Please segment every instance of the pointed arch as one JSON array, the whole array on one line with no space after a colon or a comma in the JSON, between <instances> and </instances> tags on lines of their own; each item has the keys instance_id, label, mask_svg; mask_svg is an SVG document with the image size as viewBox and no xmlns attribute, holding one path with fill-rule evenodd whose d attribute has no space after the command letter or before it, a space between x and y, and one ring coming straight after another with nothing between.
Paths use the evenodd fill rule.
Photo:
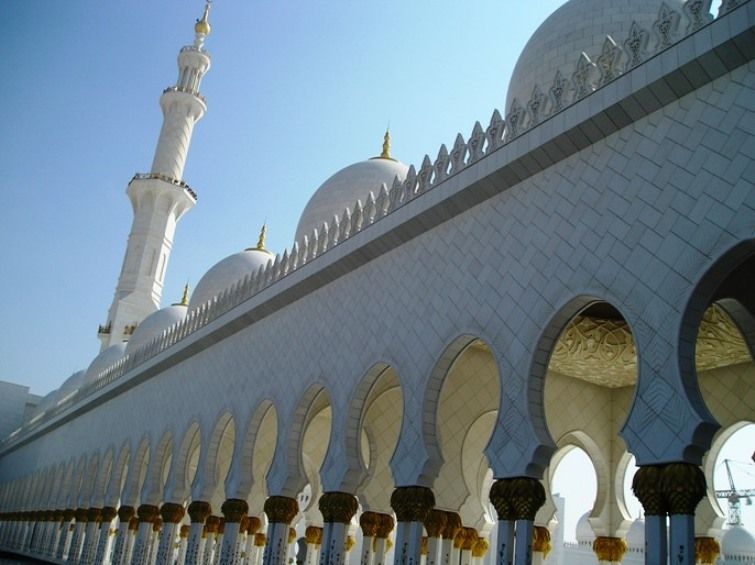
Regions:
<instances>
[{"instance_id":1,"label":"pointed arch","mask_svg":"<svg viewBox=\"0 0 755 565\"><path fill-rule=\"evenodd\" d=\"M199 455L202 443L201 430L198 420L194 419L189 423L173 458L173 467L172 476L170 480L173 485L173 493L166 493L166 498L169 494L174 502L183 502L188 496L191 483L196 469L190 469L190 464L194 457Z\"/></svg>"}]
</instances>

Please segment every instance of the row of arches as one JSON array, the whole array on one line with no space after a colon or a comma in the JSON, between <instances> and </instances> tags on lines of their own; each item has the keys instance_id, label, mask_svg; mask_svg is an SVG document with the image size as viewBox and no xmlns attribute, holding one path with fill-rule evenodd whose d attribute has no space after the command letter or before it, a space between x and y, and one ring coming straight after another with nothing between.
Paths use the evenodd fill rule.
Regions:
<instances>
[{"instance_id":1,"label":"row of arches","mask_svg":"<svg viewBox=\"0 0 755 565\"><path fill-rule=\"evenodd\" d=\"M286 413L271 400L258 401L247 415L229 409L212 418L194 417L182 428L127 439L120 445L77 455L0 486L4 543L79 561L98 554L87 511L132 508L131 516L125 511L118 527L124 544L135 512L140 522L154 524L158 510L182 508L177 526L200 523L191 516L192 505L207 504L200 526L206 528L208 518L225 514L226 523L237 524L233 544L238 544L241 521L228 521L240 511L248 523L254 516L262 525L267 519L267 547L277 537L285 547L292 527L297 537L307 539L307 528L328 528L332 538L334 524L344 524L337 536L361 531L357 526L362 515L394 516L398 523L427 523L404 511L403 497L432 495L431 508L458 515L459 524L474 531L477 538L501 544L500 522L529 522L530 529L547 527L554 511L552 501L537 506L537 512L506 516L492 493L496 482L495 461L507 457L507 447L495 444L495 431L503 426L514 444L519 440L506 421L512 411L523 411L543 440L522 479L538 482L539 468L554 467L565 447L578 446L588 454L597 472L599 488L590 523L597 538L621 540L629 527L623 493L618 483L630 455L631 436L637 429L627 431L631 415L643 397L641 352L636 352L632 329L619 308L587 296L568 301L542 333L525 406L511 406L505 394L506 366L485 339L475 335L458 336L438 358L422 399L391 363L374 364L354 388L351 405L345 409L332 405L331 392L322 384L312 383ZM695 325L694 345L689 356L683 347L679 364L691 364L691 377L682 370L685 385L691 387L686 399L726 428L754 418L750 291L741 282L754 271L751 257L727 273L718 272L718 285L703 280L708 302L701 306L693 300L680 326L683 342L687 325ZM405 462L396 446L408 441L404 435L406 407L422 406L421 437L415 438L417 459L408 463L422 469L414 486L396 481ZM327 501L344 494L356 503L348 520L327 522ZM716 531L720 510L704 499L696 514L702 522L694 531ZM417 531L396 527L396 544L410 540L400 551L414 551ZM134 563L144 559L150 527L134 542ZM535 553L545 553L544 534L529 535L526 524L518 539L535 540ZM54 537L52 526L39 524L74 524L73 533ZM111 552L111 562L124 559L125 546ZM334 428L343 427L343 442L333 442ZM276 534L277 519L289 515L285 528ZM526 546L515 558L518 564L527 554ZM334 461L346 461L347 465L331 468Z\"/></svg>"}]
</instances>

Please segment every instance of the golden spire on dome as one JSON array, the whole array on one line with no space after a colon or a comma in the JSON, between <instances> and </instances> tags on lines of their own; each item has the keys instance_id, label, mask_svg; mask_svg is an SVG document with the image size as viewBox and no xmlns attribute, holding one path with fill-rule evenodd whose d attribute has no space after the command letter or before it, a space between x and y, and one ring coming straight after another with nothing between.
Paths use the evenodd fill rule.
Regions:
<instances>
[{"instance_id":1,"label":"golden spire on dome","mask_svg":"<svg viewBox=\"0 0 755 565\"><path fill-rule=\"evenodd\" d=\"M384 139L382 147L382 151L379 157L383 159L392 159L390 153L390 132L388 127L384 135Z\"/></svg>"},{"instance_id":2,"label":"golden spire on dome","mask_svg":"<svg viewBox=\"0 0 755 565\"><path fill-rule=\"evenodd\" d=\"M198 19L195 25L195 32L206 36L210 34L211 28L208 20L209 12L211 4L211 0L207 0L205 4L204 11L201 19Z\"/></svg>"},{"instance_id":3,"label":"golden spire on dome","mask_svg":"<svg viewBox=\"0 0 755 565\"><path fill-rule=\"evenodd\" d=\"M187 282L184 287L182 295L180 302L173 304L173 306L188 306L189 302L189 286L188 282Z\"/></svg>"},{"instance_id":4,"label":"golden spire on dome","mask_svg":"<svg viewBox=\"0 0 755 565\"><path fill-rule=\"evenodd\" d=\"M265 250L265 241L267 228L266 227L266 221L262 226L260 232L256 248L254 249L261 250Z\"/></svg>"}]
</instances>

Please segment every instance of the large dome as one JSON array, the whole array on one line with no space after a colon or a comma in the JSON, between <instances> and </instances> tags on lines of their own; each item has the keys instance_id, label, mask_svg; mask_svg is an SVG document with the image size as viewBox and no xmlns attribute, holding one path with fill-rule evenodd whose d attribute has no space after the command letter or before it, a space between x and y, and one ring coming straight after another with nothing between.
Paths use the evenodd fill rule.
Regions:
<instances>
[{"instance_id":1,"label":"large dome","mask_svg":"<svg viewBox=\"0 0 755 565\"><path fill-rule=\"evenodd\" d=\"M139 324L129 340L125 349L126 354L131 353L141 346L146 344L159 336L166 330L176 323L181 321L185 318L187 311L187 306L184 304L174 304L174 305L163 308L152 313L148 316Z\"/></svg>"},{"instance_id":2,"label":"large dome","mask_svg":"<svg viewBox=\"0 0 755 565\"><path fill-rule=\"evenodd\" d=\"M120 342L112 345L101 351L90 364L86 371L83 382L82 387L87 386L95 382L98 377L103 371L111 366L124 356L127 344L124 342Z\"/></svg>"},{"instance_id":3,"label":"large dome","mask_svg":"<svg viewBox=\"0 0 755 565\"><path fill-rule=\"evenodd\" d=\"M378 157L350 165L335 173L320 186L310 199L301 216L296 230L295 241L300 242L305 235L310 236L315 228L320 229L324 222L330 223L335 215L341 216L346 208L352 209L358 199L365 202L370 191L377 197L378 192L384 182L390 190L396 176L401 182L405 179L408 169L407 165L390 158Z\"/></svg>"},{"instance_id":4,"label":"large dome","mask_svg":"<svg viewBox=\"0 0 755 565\"><path fill-rule=\"evenodd\" d=\"M536 84L547 97L557 71L561 70L563 77L570 81L580 53L585 52L595 63L608 34L622 48L632 23L636 21L649 32L653 43L652 25L657 19L663 0L569 0L546 19L532 35L519 57L510 80L505 107L508 112L515 97L521 106L526 107ZM682 0L665 0L668 6L682 12Z\"/></svg>"},{"instance_id":5,"label":"large dome","mask_svg":"<svg viewBox=\"0 0 755 565\"><path fill-rule=\"evenodd\" d=\"M68 399L81 388L84 380L85 370L79 370L81 371L74 372L61 386L58 391L57 404L60 404Z\"/></svg>"},{"instance_id":6,"label":"large dome","mask_svg":"<svg viewBox=\"0 0 755 565\"><path fill-rule=\"evenodd\" d=\"M210 300L250 273L256 273L261 266L267 265L269 261L274 260L274 255L265 249L261 243L256 248L250 248L225 258L213 266L203 275L192 294L189 304L189 311L194 310Z\"/></svg>"}]
</instances>

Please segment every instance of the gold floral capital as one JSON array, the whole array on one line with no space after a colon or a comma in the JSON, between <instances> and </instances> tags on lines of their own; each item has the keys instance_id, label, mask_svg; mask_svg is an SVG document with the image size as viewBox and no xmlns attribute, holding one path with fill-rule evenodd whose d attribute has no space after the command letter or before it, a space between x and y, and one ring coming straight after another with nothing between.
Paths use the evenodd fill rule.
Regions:
<instances>
[{"instance_id":1,"label":"gold floral capital","mask_svg":"<svg viewBox=\"0 0 755 565\"><path fill-rule=\"evenodd\" d=\"M217 533L220 523L220 516L210 515L206 519L203 531L209 534L213 533Z\"/></svg>"},{"instance_id":2,"label":"gold floral capital","mask_svg":"<svg viewBox=\"0 0 755 565\"><path fill-rule=\"evenodd\" d=\"M428 536L423 536L421 539L420 554L425 556L428 555L428 548L429 540Z\"/></svg>"},{"instance_id":3,"label":"gold floral capital","mask_svg":"<svg viewBox=\"0 0 755 565\"><path fill-rule=\"evenodd\" d=\"M325 523L336 523L349 524L358 509L358 501L354 496L348 493L340 492L327 492L320 497L318 505L319 509L323 516Z\"/></svg>"},{"instance_id":4,"label":"gold floral capital","mask_svg":"<svg viewBox=\"0 0 755 565\"><path fill-rule=\"evenodd\" d=\"M83 508L79 508L75 510L75 516L76 522L86 523L88 519L88 509ZM27 520L29 520L31 516L27 516Z\"/></svg>"},{"instance_id":5,"label":"gold floral capital","mask_svg":"<svg viewBox=\"0 0 755 565\"><path fill-rule=\"evenodd\" d=\"M479 535L476 529L469 527L465 527L462 529L464 533L463 539L461 545L461 549L465 551L471 551L476 543L479 539Z\"/></svg>"},{"instance_id":6,"label":"gold floral capital","mask_svg":"<svg viewBox=\"0 0 755 565\"><path fill-rule=\"evenodd\" d=\"M381 520L381 515L378 513L370 511L361 512L359 519L360 526L364 537L375 537Z\"/></svg>"},{"instance_id":7,"label":"gold floral capital","mask_svg":"<svg viewBox=\"0 0 755 565\"><path fill-rule=\"evenodd\" d=\"M446 511L446 522L442 532L442 538L453 540L461 529L462 523L460 515L455 512Z\"/></svg>"},{"instance_id":8,"label":"gold floral capital","mask_svg":"<svg viewBox=\"0 0 755 565\"><path fill-rule=\"evenodd\" d=\"M247 517L247 530L248 534L256 534L261 529L262 523L259 517L251 515Z\"/></svg>"},{"instance_id":9,"label":"gold floral capital","mask_svg":"<svg viewBox=\"0 0 755 565\"><path fill-rule=\"evenodd\" d=\"M322 538L323 530L321 527L313 526L308 526L305 531L305 539L307 544L310 545L320 546L322 542Z\"/></svg>"},{"instance_id":10,"label":"gold floral capital","mask_svg":"<svg viewBox=\"0 0 755 565\"><path fill-rule=\"evenodd\" d=\"M265 534L263 533L257 533L255 534L254 535L254 545L257 547L264 547L266 544L267 538Z\"/></svg>"},{"instance_id":11,"label":"gold floral capital","mask_svg":"<svg viewBox=\"0 0 755 565\"><path fill-rule=\"evenodd\" d=\"M101 520L102 516L102 511L100 508L92 507L87 510L87 520L90 522L97 522Z\"/></svg>"},{"instance_id":12,"label":"gold floral capital","mask_svg":"<svg viewBox=\"0 0 755 565\"><path fill-rule=\"evenodd\" d=\"M145 522L153 523L159 515L159 509L157 506L148 504L143 504L138 507L137 511L137 515L140 522L144 523Z\"/></svg>"},{"instance_id":13,"label":"gold floral capital","mask_svg":"<svg viewBox=\"0 0 755 565\"><path fill-rule=\"evenodd\" d=\"M139 519L137 516L133 516L129 519L128 526L129 531L133 531L134 532L138 529L139 525Z\"/></svg>"},{"instance_id":14,"label":"gold floral capital","mask_svg":"<svg viewBox=\"0 0 755 565\"><path fill-rule=\"evenodd\" d=\"M243 517L245 517L248 510L248 504L245 500L237 499L228 499L222 504L221 509L226 523L240 523Z\"/></svg>"},{"instance_id":15,"label":"gold floral capital","mask_svg":"<svg viewBox=\"0 0 755 565\"><path fill-rule=\"evenodd\" d=\"M133 506L123 505L119 507L117 513L118 517L121 523L125 523L130 521L135 514L135 510Z\"/></svg>"},{"instance_id":16,"label":"gold floral capital","mask_svg":"<svg viewBox=\"0 0 755 565\"><path fill-rule=\"evenodd\" d=\"M192 523L204 523L207 517L211 515L212 511L211 505L206 501L192 501L189 505L187 511L190 517Z\"/></svg>"},{"instance_id":17,"label":"gold floral capital","mask_svg":"<svg viewBox=\"0 0 755 565\"><path fill-rule=\"evenodd\" d=\"M435 500L431 489L420 486L408 486L406 487L399 487L394 490L391 496L390 504L394 511L399 522L423 522L428 513L435 506Z\"/></svg>"},{"instance_id":18,"label":"gold floral capital","mask_svg":"<svg viewBox=\"0 0 755 565\"><path fill-rule=\"evenodd\" d=\"M615 537L599 536L594 541L592 547L593 551L599 561L617 562L621 562L627 549L627 545L624 539Z\"/></svg>"},{"instance_id":19,"label":"gold floral capital","mask_svg":"<svg viewBox=\"0 0 755 565\"><path fill-rule=\"evenodd\" d=\"M658 516L665 515L667 511L667 504L661 488L662 467L650 465L640 467L635 474L632 483L632 490L641 503L643 507L645 515L652 516Z\"/></svg>"},{"instance_id":20,"label":"gold floral capital","mask_svg":"<svg viewBox=\"0 0 755 565\"><path fill-rule=\"evenodd\" d=\"M282 523L289 524L298 512L298 504L295 499L283 496L269 496L265 502L264 507L264 511L268 518L269 522L274 523Z\"/></svg>"},{"instance_id":21,"label":"gold floral capital","mask_svg":"<svg viewBox=\"0 0 755 565\"><path fill-rule=\"evenodd\" d=\"M478 558L483 558L489 548L489 542L484 538L479 538L475 543L472 549L472 556Z\"/></svg>"},{"instance_id":22,"label":"gold floral capital","mask_svg":"<svg viewBox=\"0 0 755 565\"><path fill-rule=\"evenodd\" d=\"M296 535L297 537L296 530L293 528L289 527L287 540L288 544L291 544L295 539L296 541Z\"/></svg>"},{"instance_id":23,"label":"gold floral capital","mask_svg":"<svg viewBox=\"0 0 755 565\"><path fill-rule=\"evenodd\" d=\"M538 510L545 502L546 498L544 488L540 480L528 477L510 479L510 483L508 492L514 513L514 518L518 520L526 520L533 521Z\"/></svg>"},{"instance_id":24,"label":"gold floral capital","mask_svg":"<svg viewBox=\"0 0 755 565\"><path fill-rule=\"evenodd\" d=\"M395 525L394 518L390 515L380 513L382 514L378 514L380 517L380 522L377 528L375 535L376 539L388 539L389 541L389 536Z\"/></svg>"},{"instance_id":25,"label":"gold floral capital","mask_svg":"<svg viewBox=\"0 0 755 565\"><path fill-rule=\"evenodd\" d=\"M108 524L117 516L117 512L116 508L109 506L104 506L101 511L101 518L102 522Z\"/></svg>"},{"instance_id":26,"label":"gold floral capital","mask_svg":"<svg viewBox=\"0 0 755 565\"><path fill-rule=\"evenodd\" d=\"M181 525L179 533L179 537L182 539L187 539L189 536L190 530L190 526L186 525Z\"/></svg>"},{"instance_id":27,"label":"gold floral capital","mask_svg":"<svg viewBox=\"0 0 755 565\"><path fill-rule=\"evenodd\" d=\"M172 503L168 502L163 504L160 510L160 515L164 523L179 523L185 515L185 510L182 504Z\"/></svg>"},{"instance_id":28,"label":"gold floral capital","mask_svg":"<svg viewBox=\"0 0 755 565\"><path fill-rule=\"evenodd\" d=\"M511 479L498 479L493 484L490 491L489 497L498 515L498 519L502 521L509 521L515 519L515 512L511 502L510 488L511 486Z\"/></svg>"},{"instance_id":29,"label":"gold floral capital","mask_svg":"<svg viewBox=\"0 0 755 565\"><path fill-rule=\"evenodd\" d=\"M424 521L424 525L429 538L440 538L447 522L447 512L437 509L432 509L427 515Z\"/></svg>"},{"instance_id":30,"label":"gold floral capital","mask_svg":"<svg viewBox=\"0 0 755 565\"><path fill-rule=\"evenodd\" d=\"M702 565L714 565L720 553L720 544L712 537L695 537L695 549L696 561Z\"/></svg>"},{"instance_id":31,"label":"gold floral capital","mask_svg":"<svg viewBox=\"0 0 755 565\"><path fill-rule=\"evenodd\" d=\"M694 515L697 505L706 493L706 482L702 470L696 465L685 463L671 463L663 467L661 482L661 487L667 501L668 510L669 514L678 515Z\"/></svg>"},{"instance_id":32,"label":"gold floral capital","mask_svg":"<svg viewBox=\"0 0 755 565\"><path fill-rule=\"evenodd\" d=\"M344 546L346 552L349 553L356 543L356 541L354 537L350 535L348 535L345 541Z\"/></svg>"}]
</instances>

